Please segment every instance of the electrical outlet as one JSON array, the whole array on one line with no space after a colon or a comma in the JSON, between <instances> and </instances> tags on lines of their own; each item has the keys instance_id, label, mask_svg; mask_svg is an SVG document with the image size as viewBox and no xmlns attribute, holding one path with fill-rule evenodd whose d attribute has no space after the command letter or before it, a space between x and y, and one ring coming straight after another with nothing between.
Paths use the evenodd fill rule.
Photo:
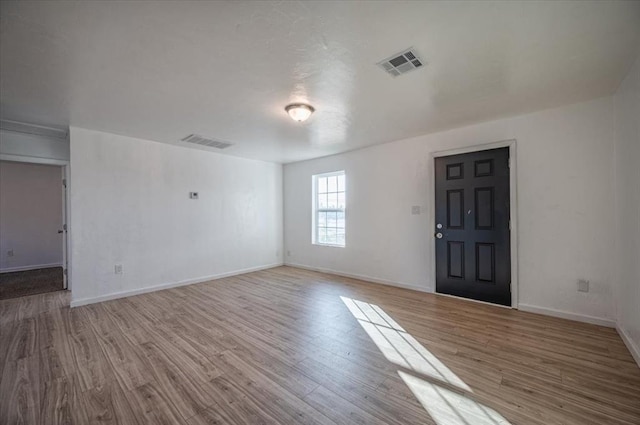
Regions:
<instances>
[{"instance_id":1,"label":"electrical outlet","mask_svg":"<svg viewBox=\"0 0 640 425\"><path fill-rule=\"evenodd\" d=\"M13 257L14 255L14 251L15 250L11 249L7 251L7 256L9 257Z\"/></svg>"},{"instance_id":2,"label":"electrical outlet","mask_svg":"<svg viewBox=\"0 0 640 425\"><path fill-rule=\"evenodd\" d=\"M190 199L197 199L195 200L199 199L199 195L198 192L190 192L189 195Z\"/></svg>"},{"instance_id":3,"label":"electrical outlet","mask_svg":"<svg viewBox=\"0 0 640 425\"><path fill-rule=\"evenodd\" d=\"M121 264L116 264L114 267L114 273L117 274L123 274L123 265Z\"/></svg>"},{"instance_id":4,"label":"electrical outlet","mask_svg":"<svg viewBox=\"0 0 640 425\"><path fill-rule=\"evenodd\" d=\"M412 205L411 210L412 215L419 215L421 212L420 206L413 206Z\"/></svg>"},{"instance_id":5,"label":"electrical outlet","mask_svg":"<svg viewBox=\"0 0 640 425\"><path fill-rule=\"evenodd\" d=\"M291 256L291 251L289 250L287 250L287 256Z\"/></svg>"},{"instance_id":6,"label":"electrical outlet","mask_svg":"<svg viewBox=\"0 0 640 425\"><path fill-rule=\"evenodd\" d=\"M589 292L589 281L584 279L579 279L577 283L577 287L579 292Z\"/></svg>"}]
</instances>

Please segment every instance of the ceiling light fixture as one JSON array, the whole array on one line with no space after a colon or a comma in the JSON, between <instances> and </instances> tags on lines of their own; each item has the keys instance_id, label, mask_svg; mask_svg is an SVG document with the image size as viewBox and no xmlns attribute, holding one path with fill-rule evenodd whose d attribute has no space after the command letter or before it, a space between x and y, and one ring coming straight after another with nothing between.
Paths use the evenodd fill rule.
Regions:
<instances>
[{"instance_id":1,"label":"ceiling light fixture","mask_svg":"<svg viewBox=\"0 0 640 425\"><path fill-rule=\"evenodd\" d=\"M312 106L306 104L300 103L286 105L285 110L293 120L300 122L307 120L315 110Z\"/></svg>"}]
</instances>

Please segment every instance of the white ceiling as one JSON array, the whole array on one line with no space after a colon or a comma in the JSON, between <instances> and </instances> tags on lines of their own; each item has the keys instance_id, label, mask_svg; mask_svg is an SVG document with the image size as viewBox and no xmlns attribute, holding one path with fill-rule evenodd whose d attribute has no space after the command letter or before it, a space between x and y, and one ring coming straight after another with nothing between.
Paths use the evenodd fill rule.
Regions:
<instances>
[{"instance_id":1,"label":"white ceiling","mask_svg":"<svg viewBox=\"0 0 640 425\"><path fill-rule=\"evenodd\" d=\"M479 2L149 2L53 2L1 2L0 63L1 118L57 126L71 125L170 143L192 133L236 143L224 153L277 162L289 162L317 157L449 128L608 95L614 92L640 50L640 2ZM375 65L378 61L413 45L428 66L393 79ZM304 124L295 123L283 112L286 103L308 101L317 112Z\"/></svg>"}]
</instances>

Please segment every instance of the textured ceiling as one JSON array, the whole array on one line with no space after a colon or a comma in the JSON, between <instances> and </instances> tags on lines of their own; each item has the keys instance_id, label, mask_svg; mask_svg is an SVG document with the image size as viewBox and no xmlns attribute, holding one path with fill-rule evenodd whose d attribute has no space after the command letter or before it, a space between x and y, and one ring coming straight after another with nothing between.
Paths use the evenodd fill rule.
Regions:
<instances>
[{"instance_id":1,"label":"textured ceiling","mask_svg":"<svg viewBox=\"0 0 640 425\"><path fill-rule=\"evenodd\" d=\"M223 153L278 162L303 160L468 124L608 95L616 89L640 50L640 2L479 2L132 2L15 2L1 2L0 61L1 118L57 126L71 125L170 143L194 133L236 144ZM374 64L408 47L414 47L428 65L394 79ZM286 103L308 101L317 112L304 124L295 123L283 112Z\"/></svg>"}]
</instances>

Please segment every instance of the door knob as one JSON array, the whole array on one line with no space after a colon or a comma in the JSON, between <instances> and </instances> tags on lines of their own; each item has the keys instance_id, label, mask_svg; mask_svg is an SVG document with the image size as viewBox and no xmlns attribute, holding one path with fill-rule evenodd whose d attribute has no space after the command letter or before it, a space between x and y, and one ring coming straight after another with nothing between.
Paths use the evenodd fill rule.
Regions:
<instances>
[{"instance_id":1,"label":"door knob","mask_svg":"<svg viewBox=\"0 0 640 425\"><path fill-rule=\"evenodd\" d=\"M64 233L64 230L58 230L57 233L59 234Z\"/></svg>"},{"instance_id":2,"label":"door knob","mask_svg":"<svg viewBox=\"0 0 640 425\"><path fill-rule=\"evenodd\" d=\"M439 239L441 239L443 236L444 235L440 232L439 232L435 234L435 237Z\"/></svg>"}]
</instances>

